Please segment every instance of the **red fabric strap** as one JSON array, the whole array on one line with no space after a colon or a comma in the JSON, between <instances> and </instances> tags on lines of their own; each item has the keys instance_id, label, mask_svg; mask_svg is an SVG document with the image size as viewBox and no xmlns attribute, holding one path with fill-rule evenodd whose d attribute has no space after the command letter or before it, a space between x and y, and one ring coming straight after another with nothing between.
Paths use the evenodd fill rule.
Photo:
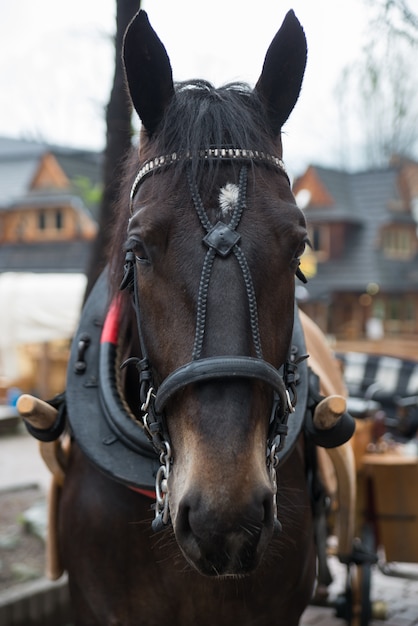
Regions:
<instances>
[{"instance_id":1,"label":"red fabric strap","mask_svg":"<svg viewBox=\"0 0 418 626\"><path fill-rule=\"evenodd\" d=\"M129 488L133 491L134 491L151 499L155 500L156 498L156 492L154 491L138 488L130 486Z\"/></svg>"},{"instance_id":2,"label":"red fabric strap","mask_svg":"<svg viewBox=\"0 0 418 626\"><path fill-rule=\"evenodd\" d=\"M117 344L119 325L119 321L120 303L118 297L111 302L104 324L101 336L101 343L108 342L116 345Z\"/></svg>"}]
</instances>

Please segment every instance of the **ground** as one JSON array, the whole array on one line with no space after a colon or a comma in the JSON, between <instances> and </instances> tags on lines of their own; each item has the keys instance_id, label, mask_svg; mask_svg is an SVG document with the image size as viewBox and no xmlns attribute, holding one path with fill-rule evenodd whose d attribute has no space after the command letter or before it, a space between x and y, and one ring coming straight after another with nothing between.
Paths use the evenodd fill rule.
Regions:
<instances>
[{"instance_id":1,"label":"ground","mask_svg":"<svg viewBox=\"0 0 418 626\"><path fill-rule=\"evenodd\" d=\"M0 593L16 584L43 577L45 567L45 545L43 539L34 533L34 526L29 520L25 520L25 512L29 510L36 514L45 504L45 496L37 486L0 491Z\"/></svg>"},{"instance_id":2,"label":"ground","mask_svg":"<svg viewBox=\"0 0 418 626\"><path fill-rule=\"evenodd\" d=\"M38 520L42 517L42 509L39 505L45 506L45 498L50 482L50 475L39 455L37 443L23 429L15 433L0 436L0 597L19 588L32 585L18 585L25 581L43 577L45 564L44 543L39 537L27 532L28 523L22 524L24 513L29 509L39 513ZM369 626L418 626L418 563L410 564L393 564L394 576L385 575L374 565L372 577L372 600L387 604L386 621L372 620ZM346 622L335 617L335 609L311 606L305 612L300 626L345 626ZM330 589L331 595L336 595L345 588L345 567L334 557L330 557L330 564L335 580ZM67 622L58 620L53 622L54 626ZM34 515L30 527L34 525ZM0 619L1 626L5 623Z\"/></svg>"}]
</instances>

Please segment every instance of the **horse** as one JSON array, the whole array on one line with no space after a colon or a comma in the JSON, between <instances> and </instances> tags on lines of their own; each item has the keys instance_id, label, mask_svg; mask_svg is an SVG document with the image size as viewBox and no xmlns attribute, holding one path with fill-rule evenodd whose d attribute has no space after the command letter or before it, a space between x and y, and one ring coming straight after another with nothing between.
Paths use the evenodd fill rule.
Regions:
<instances>
[{"instance_id":1,"label":"horse","mask_svg":"<svg viewBox=\"0 0 418 626\"><path fill-rule=\"evenodd\" d=\"M295 278L305 280L299 264L308 239L305 217L296 204L282 159L281 130L299 98L308 49L304 32L293 11L289 11L268 50L256 87L234 83L218 88L201 79L174 85L169 55L142 9L131 22L124 37L123 55L127 86L134 108L142 122L139 145L127 161L107 268L89 297L71 352L66 403L71 443L56 509L59 558L68 574L75 621L78 626L186 626L191 625L296 626L314 591L317 558L311 488L315 480L315 436L322 445L318 428L305 425L321 398L313 400L302 329L295 301ZM346 434L330 443L337 446L351 436Z\"/></svg>"}]
</instances>

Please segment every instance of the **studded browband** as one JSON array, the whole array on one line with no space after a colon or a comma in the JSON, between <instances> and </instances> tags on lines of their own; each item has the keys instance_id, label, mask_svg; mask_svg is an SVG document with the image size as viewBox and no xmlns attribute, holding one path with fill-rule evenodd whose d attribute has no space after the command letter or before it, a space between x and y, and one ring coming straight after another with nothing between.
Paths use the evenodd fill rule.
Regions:
<instances>
[{"instance_id":1,"label":"studded browband","mask_svg":"<svg viewBox=\"0 0 418 626\"><path fill-rule=\"evenodd\" d=\"M214 149L201 150L195 155L189 152L183 154L175 152L167 155L152 158L146 161L140 168L132 186L130 194L130 205L132 214L132 203L140 183L145 177L179 161L191 160L196 156L200 159L208 161L213 160L238 161L249 160L274 166L282 172L286 174L284 163L279 157L267 154L261 151L256 150L229 148L212 148Z\"/></svg>"}]
</instances>

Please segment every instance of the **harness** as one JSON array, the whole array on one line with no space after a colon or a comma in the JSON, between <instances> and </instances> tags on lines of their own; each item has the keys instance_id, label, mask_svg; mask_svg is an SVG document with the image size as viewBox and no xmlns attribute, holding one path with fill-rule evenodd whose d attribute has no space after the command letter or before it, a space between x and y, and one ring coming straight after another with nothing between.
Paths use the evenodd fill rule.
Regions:
<instances>
[{"instance_id":1,"label":"harness","mask_svg":"<svg viewBox=\"0 0 418 626\"><path fill-rule=\"evenodd\" d=\"M67 374L67 387L65 396L66 410L73 435L84 454L102 471L111 478L151 497L156 493L156 478L161 466L160 455L142 421L138 421L132 413L123 396L123 391L118 382L120 365L119 306L118 301L110 302L109 276L107 268L98 279L84 306L77 331L72 344ZM287 422L287 434L284 447L276 451L278 462L283 463L291 452L303 427L309 391L309 376L306 359L295 365L300 356L306 353L303 331L296 306L295 308L293 333L289 357L288 374L284 374L285 366L281 367L276 374L291 381L298 401Z\"/></svg>"},{"instance_id":2,"label":"harness","mask_svg":"<svg viewBox=\"0 0 418 626\"><path fill-rule=\"evenodd\" d=\"M284 173L280 159L261 154L251 157L249 150L222 151L220 157L207 150L200 158L217 158L243 161L239 177L238 200L228 224L221 222L211 224L190 171L187 175L194 206L204 231L202 241L207 248L201 274L198 296L195 337L191 360L168 375L159 386L155 384L142 328L140 300L138 289L136 260L133 250L127 250L121 289L131 289L136 317L141 356L128 358L120 367L119 298L110 303L108 269L104 271L96 283L83 309L78 330L72 344L67 376L66 407L72 433L85 455L101 470L113 479L149 496L156 495L154 530L162 529L169 521L169 506L167 494L167 481L173 460L164 414L168 401L184 387L208 380L231 379L259 380L271 387L273 398L266 449L266 461L273 489L274 508L276 512L276 469L279 462L283 462L292 450L304 425L309 432L309 418L318 400L318 382L308 371L303 331L296 306L291 346L286 362L278 369L264 360L260 338L255 292L245 254L239 245L241 236L237 229L245 207L248 161L263 162ZM254 355L201 357L205 337L208 291L213 265L232 255L236 257L243 279L247 297ZM140 396L140 418L133 414L124 397L119 380L119 368L132 364L138 369ZM189 155L170 157L160 157L143 165L135 180L130 196L131 206L141 181L152 172L159 172L179 158L190 159ZM329 430L328 443L333 446L342 444L341 436L334 437ZM275 517L276 528L281 526Z\"/></svg>"},{"instance_id":3,"label":"harness","mask_svg":"<svg viewBox=\"0 0 418 626\"><path fill-rule=\"evenodd\" d=\"M169 400L184 387L200 382L224 379L256 379L265 383L274 390L267 445L267 459L274 492L276 488L276 467L278 463L278 452L283 449L288 430L288 416L295 411L297 399L295 383L296 379L297 365L306 355L297 360L288 358L281 373L263 358L258 319L256 296L248 263L244 252L240 245L241 236L238 229L246 204L248 162L260 161L271 165L283 175L284 169L281 160L276 157L245 150L215 149L199 153L199 160L217 159L241 162L238 190L238 197L229 222L219 221L214 224L209 219L190 169L186 169L188 183L195 210L203 230L202 242L207 250L203 263L198 291L195 335L191 361L172 372L157 388L153 380L152 367L149 359L142 329L140 301L138 290L136 258L132 250L127 251L121 290L130 287L132 291L140 344L141 356L128 359L121 367L134 363L138 371L142 420L145 431L160 457L161 464L156 481L157 500L156 515L157 525L168 523L167 481L171 462L171 448L164 418L164 410ZM255 356L233 356L201 357L205 337L208 294L213 266L217 260L223 261L231 256L235 256L242 275L247 298L252 339ZM176 155L174 159L166 156L153 159L142 166L134 182L130 196L130 207L132 216L134 198L143 179L152 172L157 173L178 160L192 161L190 154Z\"/></svg>"}]
</instances>

